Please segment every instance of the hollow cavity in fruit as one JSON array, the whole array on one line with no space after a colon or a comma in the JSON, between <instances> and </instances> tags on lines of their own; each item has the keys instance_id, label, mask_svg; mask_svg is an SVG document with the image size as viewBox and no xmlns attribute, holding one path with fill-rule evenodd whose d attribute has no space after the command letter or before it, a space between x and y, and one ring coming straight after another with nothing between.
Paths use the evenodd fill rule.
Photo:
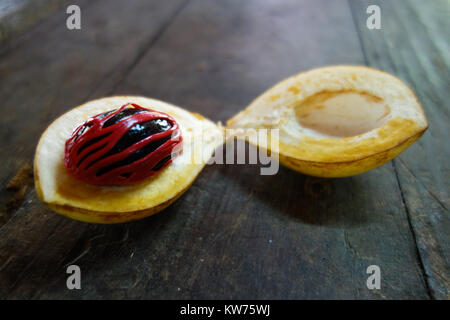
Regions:
<instances>
[{"instance_id":1,"label":"hollow cavity in fruit","mask_svg":"<svg viewBox=\"0 0 450 320\"><path fill-rule=\"evenodd\" d=\"M348 91L332 92L324 91L316 94L302 101L295 106L295 113L298 121L302 127L310 129L327 136L341 138L354 136L362 134L382 126L387 120L390 113L390 107L386 104L382 98L373 95L369 93L346 90Z\"/></svg>"}]
</instances>

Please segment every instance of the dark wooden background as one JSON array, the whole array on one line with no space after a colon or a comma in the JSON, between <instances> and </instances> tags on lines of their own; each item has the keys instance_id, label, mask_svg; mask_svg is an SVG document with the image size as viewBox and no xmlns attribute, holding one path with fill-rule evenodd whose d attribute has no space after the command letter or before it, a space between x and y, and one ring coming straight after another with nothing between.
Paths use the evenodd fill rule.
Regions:
<instances>
[{"instance_id":1,"label":"dark wooden background","mask_svg":"<svg viewBox=\"0 0 450 320\"><path fill-rule=\"evenodd\" d=\"M70 31L66 28L65 6L57 6L25 31L8 37L0 46L1 161L0 232L0 298L115 298L272 299L449 299L449 207L450 203L449 92L449 2L445 0L372 1L316 0L179 0L161 1L81 0L74 2L82 8L82 30ZM225 121L242 109L256 96L281 79L307 69L331 64L362 64L388 71L400 77L414 89L424 107L430 126L423 138L395 160L365 174L343 179L320 179L304 176L282 167L276 176L260 176L258 165L208 165L184 196L163 212L143 220L119 225L96 225L77 222L53 213L38 201L32 183L31 168L35 147L46 126L65 111L88 100L114 94L137 94L165 100L218 121ZM82 290L66 289L66 266L78 264L82 272ZM368 30L366 26L368 4L377 4L381 6L382 30ZM368 290L366 268L373 264L381 267L381 290Z\"/></svg>"}]
</instances>

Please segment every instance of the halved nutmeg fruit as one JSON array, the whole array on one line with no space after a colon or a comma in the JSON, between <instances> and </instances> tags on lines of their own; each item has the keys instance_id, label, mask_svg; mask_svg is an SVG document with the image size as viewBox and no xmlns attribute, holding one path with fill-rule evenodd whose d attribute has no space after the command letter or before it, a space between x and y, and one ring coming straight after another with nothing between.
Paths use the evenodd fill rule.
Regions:
<instances>
[{"instance_id":1,"label":"halved nutmeg fruit","mask_svg":"<svg viewBox=\"0 0 450 320\"><path fill-rule=\"evenodd\" d=\"M98 223L116 223L139 219L155 213L167 207L186 191L193 182L217 147L223 143L223 129L217 125L199 115L161 101L141 97L123 96L105 98L89 102L71 110L54 121L42 135L37 147L34 161L35 183L38 196L47 206L57 212L77 220Z\"/></svg>"},{"instance_id":2,"label":"halved nutmeg fruit","mask_svg":"<svg viewBox=\"0 0 450 320\"><path fill-rule=\"evenodd\" d=\"M292 169L308 175L323 177L342 177L355 175L377 167L392 159L411 145L424 133L428 126L427 121L421 106L414 94L403 82L391 75L371 68L355 66L332 66L312 70L289 78L277 84L262 94L245 109L227 122L228 128L242 128L243 137L251 143L257 145L254 135L245 135L245 129L278 129L278 135L269 137L276 140L275 145L279 146L278 150L280 163Z\"/></svg>"}]
</instances>

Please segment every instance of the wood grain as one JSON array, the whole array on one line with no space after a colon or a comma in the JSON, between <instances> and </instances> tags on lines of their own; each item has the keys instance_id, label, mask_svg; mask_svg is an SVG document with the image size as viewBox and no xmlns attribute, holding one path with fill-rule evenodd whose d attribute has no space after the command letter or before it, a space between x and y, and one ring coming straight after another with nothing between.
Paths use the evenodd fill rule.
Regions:
<instances>
[{"instance_id":1,"label":"wood grain","mask_svg":"<svg viewBox=\"0 0 450 320\"><path fill-rule=\"evenodd\" d=\"M438 280L447 264L445 258L447 227L432 220L445 218L441 205L448 206L444 191L434 184L435 170L427 167L422 175L420 158L430 165L449 154L443 146L439 155L427 158L422 149L431 147L423 139L394 164L390 163L368 173L346 179L318 179L304 176L283 168L275 176L260 176L258 165L208 165L190 189L174 204L159 214L140 221L119 225L92 225L70 220L54 213L42 206L32 191L26 193L20 206L8 216L0 231L0 298L81 298L212 299L216 298L253 299L417 299L440 298L447 284ZM83 24L80 33L65 30L64 12L56 14L10 45L0 59L0 96L5 114L0 120L0 151L4 157L0 180L5 186L23 165L31 162L39 135L50 122L64 111L87 100L111 94L140 94L174 103L218 121L225 121L243 108L258 94L285 77L318 66L334 64L375 64L371 59L367 36L361 30L366 17L364 5L336 1L263 0L259 1L127 1L98 0L94 3L82 2ZM72 291L66 289L66 267L74 262L82 269L82 290ZM379 265L382 273L382 290L368 290L366 268L373 264ZM440 116L430 117L430 122L441 135L448 109L442 104ZM428 59L429 52L416 53L420 59ZM10 196L2 191L2 203L6 204ZM420 82L420 74L412 73L411 80ZM410 2L415 13L422 4ZM446 74L430 76L437 82ZM393 60L387 53L379 52L378 59L382 56ZM446 92L441 87L433 87L438 94ZM432 141L433 150L437 151L438 142ZM442 184L449 183L443 171ZM411 19L417 23L428 16Z\"/></svg>"},{"instance_id":2,"label":"wood grain","mask_svg":"<svg viewBox=\"0 0 450 320\"><path fill-rule=\"evenodd\" d=\"M18 37L23 33L37 24L49 16L56 11L72 3L68 0L3 0L0 4L0 45L4 43L7 48L7 41Z\"/></svg>"},{"instance_id":3,"label":"wood grain","mask_svg":"<svg viewBox=\"0 0 450 320\"><path fill-rule=\"evenodd\" d=\"M413 88L422 104L430 124L429 129L422 139L393 162L405 207L418 249L418 254L432 298L449 299L450 275L449 261L450 255L450 219L448 210L450 202L450 168L448 158L450 147L446 140L449 135L449 112L448 103L450 96L448 89L449 81L450 51L448 40L448 32L450 25L448 18L450 8L447 1L437 1L425 4L419 1L408 1L407 5L391 1L379 2L382 14L382 30L370 30L366 28L365 21L360 14L372 1L351 1L356 25L359 32L366 61L368 65L396 74Z\"/></svg>"}]
</instances>

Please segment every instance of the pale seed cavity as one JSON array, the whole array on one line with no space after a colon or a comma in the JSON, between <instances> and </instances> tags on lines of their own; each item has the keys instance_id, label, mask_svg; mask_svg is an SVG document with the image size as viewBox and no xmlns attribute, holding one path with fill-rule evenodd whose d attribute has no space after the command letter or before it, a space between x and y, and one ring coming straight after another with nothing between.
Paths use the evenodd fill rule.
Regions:
<instances>
[{"instance_id":1,"label":"pale seed cavity","mask_svg":"<svg viewBox=\"0 0 450 320\"><path fill-rule=\"evenodd\" d=\"M301 126L331 137L340 138L350 137L362 134L380 127L388 121L391 110L382 98L373 95L369 93L349 90L347 91L330 92L326 91L318 93L302 101L294 107L297 120Z\"/></svg>"}]
</instances>

